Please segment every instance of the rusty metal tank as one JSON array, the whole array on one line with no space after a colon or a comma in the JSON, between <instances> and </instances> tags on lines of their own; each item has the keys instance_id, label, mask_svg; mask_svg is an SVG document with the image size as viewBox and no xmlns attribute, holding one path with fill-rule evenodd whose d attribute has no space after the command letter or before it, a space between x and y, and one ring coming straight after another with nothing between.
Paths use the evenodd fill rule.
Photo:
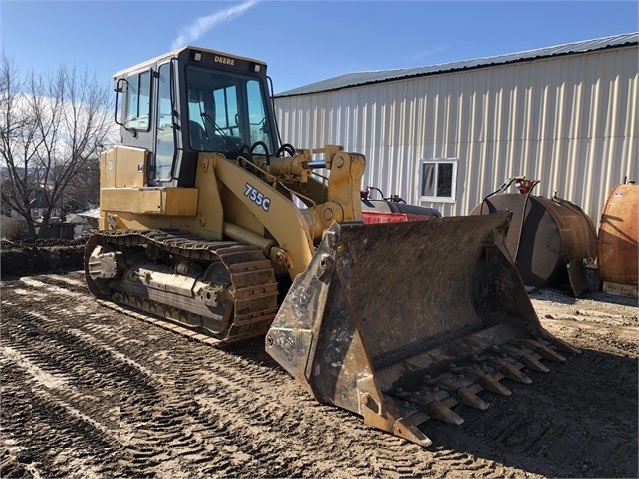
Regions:
<instances>
[{"instance_id":1,"label":"rusty metal tank","mask_svg":"<svg viewBox=\"0 0 639 479\"><path fill-rule=\"evenodd\" d=\"M639 184L620 184L613 188L608 197L600 220L598 242L598 267L604 291L633 297L637 297L639 251Z\"/></svg>"},{"instance_id":2,"label":"rusty metal tank","mask_svg":"<svg viewBox=\"0 0 639 479\"><path fill-rule=\"evenodd\" d=\"M596 230L590 218L577 205L555 197L551 199L519 193L502 193L488 196L484 201L472 210L471 215L488 214L506 210L513 213L506 240L506 245L525 285L536 287L564 284L569 281L576 296L587 290L585 275L583 268L584 263L593 263L597 253L597 237Z\"/></svg>"}]
</instances>

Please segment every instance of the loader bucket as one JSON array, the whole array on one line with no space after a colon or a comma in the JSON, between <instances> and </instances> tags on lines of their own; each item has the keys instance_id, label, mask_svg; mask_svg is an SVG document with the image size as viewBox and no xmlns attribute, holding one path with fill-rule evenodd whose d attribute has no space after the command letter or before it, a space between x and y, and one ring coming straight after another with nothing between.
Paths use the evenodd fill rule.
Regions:
<instances>
[{"instance_id":1,"label":"loader bucket","mask_svg":"<svg viewBox=\"0 0 639 479\"><path fill-rule=\"evenodd\" d=\"M378 224L336 223L326 232L308 268L296 277L266 337L266 351L308 389L318 401L335 405L363 416L365 423L424 446L431 445L423 423L432 418L459 425L464 420L451 408L460 403L483 410L490 405L476 394L484 390L507 396L511 392L500 381L505 378L523 383L531 382L524 369L549 371L539 359L566 360L558 351L579 352L543 330L504 243L510 212L487 216L435 218L424 221Z\"/></svg>"}]
</instances>

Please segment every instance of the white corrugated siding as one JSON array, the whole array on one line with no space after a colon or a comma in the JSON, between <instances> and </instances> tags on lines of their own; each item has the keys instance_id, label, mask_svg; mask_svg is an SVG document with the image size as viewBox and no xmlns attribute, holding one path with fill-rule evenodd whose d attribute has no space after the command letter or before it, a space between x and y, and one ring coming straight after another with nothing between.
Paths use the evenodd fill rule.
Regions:
<instances>
[{"instance_id":1,"label":"white corrugated siding","mask_svg":"<svg viewBox=\"0 0 639 479\"><path fill-rule=\"evenodd\" d=\"M542 180L533 193L550 198L554 193L582 207L596 225L611 189L625 179L637 181L639 76L638 47L632 46L535 60L473 70L448 73L350 88L336 91L276 98L276 112L283 141L302 148L317 148L329 144L343 145L346 150L366 154L367 167L362 186L375 185L387 194L398 194L410 203L438 208L445 216L468 214L486 195L499 187L506 178L519 175ZM459 158L455 203L419 203L417 192L417 167L419 158Z\"/></svg>"}]
</instances>

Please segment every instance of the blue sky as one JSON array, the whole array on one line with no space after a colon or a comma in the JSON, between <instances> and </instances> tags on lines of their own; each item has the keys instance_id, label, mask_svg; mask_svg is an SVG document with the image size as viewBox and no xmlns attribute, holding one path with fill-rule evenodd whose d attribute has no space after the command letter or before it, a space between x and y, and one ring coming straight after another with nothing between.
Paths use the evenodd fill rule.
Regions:
<instances>
[{"instance_id":1,"label":"blue sky","mask_svg":"<svg viewBox=\"0 0 639 479\"><path fill-rule=\"evenodd\" d=\"M116 71L161 54L179 45L190 44L266 61L277 93L350 72L417 67L494 56L612 35L639 31L639 4L638 0L618 1L362 1L247 0L229 1L54 1L0 0L0 38L4 52L15 60L22 70L48 74L63 65L86 68L108 84Z\"/></svg>"}]
</instances>

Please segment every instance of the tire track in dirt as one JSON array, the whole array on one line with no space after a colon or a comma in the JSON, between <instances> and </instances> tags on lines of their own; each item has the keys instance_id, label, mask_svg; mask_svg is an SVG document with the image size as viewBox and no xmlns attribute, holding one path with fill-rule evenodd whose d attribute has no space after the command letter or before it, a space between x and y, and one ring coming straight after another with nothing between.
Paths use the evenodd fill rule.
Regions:
<instances>
[{"instance_id":1,"label":"tire track in dirt","mask_svg":"<svg viewBox=\"0 0 639 479\"><path fill-rule=\"evenodd\" d=\"M66 377L67 382L82 390L88 390L107 386L123 390L143 390L146 396L157 396L157 390L149 382L148 378L137 368L119 358L115 357L108 351L70 332L66 325L55 325L50 322L32 321L29 313L25 312L23 323L8 322L3 328L2 342L10 342L13 347L20 351L33 362L44 369L58 372ZM13 315L14 307L4 308L3 314Z\"/></svg>"},{"instance_id":2,"label":"tire track in dirt","mask_svg":"<svg viewBox=\"0 0 639 479\"><path fill-rule=\"evenodd\" d=\"M69 387L56 389L48 398L33 397L33 404L55 403L57 408L66 409L86 423L106 423L113 434L110 440L112 447L120 449L117 437L121 432L121 422L120 411L123 406L139 409L140 405L158 403L158 390L141 371L125 358L114 355L112 350L91 343L83 333L68 328L75 319L84 320L82 307L77 316L73 316L73 308L67 308L66 314L59 314L60 304L43 305L41 313L31 314L22 310L15 310L14 301L3 301L3 315L14 319L4 323L2 343L8 342L23 355L22 363L40 365L51 374L63 378ZM41 290L58 292L63 291L54 286L50 291L41 281L30 279L22 283ZM16 288L17 294L23 295L21 288ZM62 294L74 298L77 294ZM8 295L5 289L3 299ZM44 383L45 388L52 385Z\"/></svg>"},{"instance_id":3,"label":"tire track in dirt","mask_svg":"<svg viewBox=\"0 0 639 479\"><path fill-rule=\"evenodd\" d=\"M257 363L226 354L208 366L209 370L202 380L208 384L203 390L214 390L216 395L198 396L201 411L208 411L212 417L210 429L214 429L216 421L223 420L219 414L231 416L230 424L237 439L245 433L243 428L249 427L247 441L254 445L258 441L258 450L263 452L274 441L284 433L288 439L285 449L290 455L325 456L328 448L330 458L321 458L321 467L292 470L292 476L310 474L314 476L335 473L347 465L355 476L363 474L368 476L382 474L386 477L397 477L419 474L419 458L427 455L422 449L414 447L415 456L406 454L406 448L412 446L402 440L364 426L360 418L332 407L320 405L304 393L300 398L299 391L290 401L290 378L278 369L270 369L260 377L259 371L265 370ZM355 461L351 456L343 453L361 447L369 452ZM242 398L258 395L249 409L244 404L252 404ZM239 375L232 365L241 367L243 374ZM275 450L276 458L282 454L281 450ZM195 353L193 346L188 353ZM219 395L224 399L215 401ZM248 450L248 455L256 452ZM279 402L286 407L281 408ZM190 382L196 384L196 379ZM288 419L292 416L294 421Z\"/></svg>"},{"instance_id":4,"label":"tire track in dirt","mask_svg":"<svg viewBox=\"0 0 639 479\"><path fill-rule=\"evenodd\" d=\"M227 386L233 389L225 395L230 396L236 395L240 397L248 396L247 402L241 399L237 401L240 405L238 409L241 414L245 415L247 411L243 403L254 404L258 406L250 412L258 417L250 420L251 425L257 422L266 424L266 429L272 429L272 417L280 418L285 417L290 406L299 408L301 399L308 407L330 409L324 413L318 415L316 411L311 411L310 415L314 423L317 417L323 417L326 428L314 436L325 437L334 435L335 421L330 416L335 410L326 406L319 405L311 398L305 394L298 395L293 402L284 409L271 407L274 398L284 396L291 391L277 391L273 395L273 385L284 382L293 384L295 390L299 388L287 375L277 368L254 367L247 371L248 361L235 356L230 353L220 353L207 347L186 343L188 346L185 356L192 360L193 356L202 356L215 353L219 355L214 362L207 364L214 379L227 378ZM340 437L351 434L351 442L361 441L361 437L371 435L371 430L361 424L361 420L339 410L354 424L337 434ZM282 424L280 420L277 425L280 433L282 429L298 434L297 429ZM302 446L296 455L302 455L309 450L308 440L302 440ZM256 387L261 398L271 394L271 399L256 402L251 398L255 395ZM398 474L404 474L410 470L414 470L414 465L398 467ZM238 386L242 381L237 380L245 377L249 387L239 391ZM381 436L380 442L388 441L388 435L374 430L373 434ZM222 414L228 414L228 404L225 400L220 406ZM273 361L262 352L261 362L266 361L274 365ZM397 451L406 443L398 439L396 447ZM242 375L232 368L242 368ZM192 351L196 347L201 348L201 353ZM197 381L189 380L190 385L197 384ZM254 433L248 440L254 442ZM290 451L290 444L285 448ZM310 439L315 444L316 439ZM275 454L281 454L280 450ZM176 339L171 335L172 340Z\"/></svg>"},{"instance_id":5,"label":"tire track in dirt","mask_svg":"<svg viewBox=\"0 0 639 479\"><path fill-rule=\"evenodd\" d=\"M2 399L19 405L8 410L3 423L12 425L0 433L4 444L0 475L13 471L28 475L72 475L74 471L86 471L88 475L116 475L178 477L274 476L279 477L346 477L469 476L475 477L609 475L612 470L628 476L637 470L626 458L636 452L637 439L607 410L603 419L592 416L584 421L574 409L583 390L594 387L580 409L594 415L598 406L607 402L622 410L636 404L636 365L596 351L588 351L563 365L551 364L552 374L533 374L533 386L506 385L513 390L513 397L503 398L485 393L493 407L484 412L460 408L466 423L459 427L428 421L426 433L437 441L430 451L364 425L360 417L333 407L319 404L265 353L258 340L220 351L97 305L88 293L81 271L64 275L42 275L2 283L3 334L0 338L2 375L8 370L12 382L2 384ZM107 444L111 454L92 459L92 450L97 447L83 431L90 431ZM42 440L34 443L21 430L34 420L43 431ZM58 425L45 413L60 410ZM23 389L37 393L20 396ZM618 469L609 465L617 459ZM583 374L584 380L570 377Z\"/></svg>"},{"instance_id":6,"label":"tire track in dirt","mask_svg":"<svg viewBox=\"0 0 639 479\"><path fill-rule=\"evenodd\" d=\"M191 368L180 367L181 384L176 384L176 389L184 388L192 391L194 400L189 406L197 410L191 417L195 424L203 425L215 436L220 436L220 423L227 435L231 435L235 444L236 457L258 457L262 460L276 460L285 450L297 457L303 456L309 449L308 441L302 439L297 446L289 444L274 449L271 444L276 437L271 433L275 429L277 435L287 431L295 435L299 434L299 419L292 422L288 420L289 406L280 404L277 400L278 392L278 383L291 381L281 371L264 368L244 359L197 344L186 342L171 335L174 345L172 352L173 363L183 355L185 361L197 363ZM197 358L208 357L205 366L207 370L204 374ZM225 467L221 471L225 474L241 472ZM322 415L311 412L315 423ZM309 399L304 401L318 408L323 408ZM326 431L322 430L318 435L326 437ZM266 452L272 449L273 453L269 456ZM246 470L247 465L242 465L242 470ZM177 346L183 344L184 348Z\"/></svg>"},{"instance_id":7,"label":"tire track in dirt","mask_svg":"<svg viewBox=\"0 0 639 479\"><path fill-rule=\"evenodd\" d=\"M122 377L128 379L135 374L115 362L107 360L108 354L86 341L86 335L81 332L61 329L47 335L47 341L52 343L49 349L26 352L35 361L46 364L46 367L55 371L63 371L66 376L72 378L72 382L83 387L103 388L115 381L115 388L130 391L140 390L142 386L146 387L146 383L139 381L123 381ZM157 455L151 448L133 447L137 444L147 444L154 441L137 441L132 439L129 444L133 446L130 452L132 457L131 466L144 470L159 463L157 456L166 455L167 448L180 456L181 451L171 442L167 443L166 439L176 440L181 435L179 427L174 427L175 417L184 415L173 411L185 411L194 406L192 399L182 401L179 396L171 399L168 404L164 404L161 412L145 410L136 410L130 416L120 402L120 419L126 422L147 421L150 439L157 439L159 430L165 441L155 448L164 451ZM33 337L47 332L42 323L31 321L26 320L31 327L25 334L9 334L8 338L18 343L18 347L26 347L20 343L19 337ZM173 389L178 391L198 383L190 378L189 371L180 370L183 384L175 384ZM222 404L220 415L228 415L228 400ZM38 281L28 280L26 285L43 288L42 283ZM265 419L258 408L252 411L261 420ZM185 436L182 446L193 448ZM251 455L255 455L261 451L252 446ZM233 430L233 441L237 442L237 433ZM238 472L242 469L230 469L224 472ZM203 348L207 354L211 352L211 348ZM251 445L252 435L245 441ZM138 430L133 433L139 437L142 433ZM194 367L193 375L201 373ZM237 389L228 383L234 390L230 392L237 393ZM240 402L251 404L250 400ZM220 356L225 353L214 352ZM51 348L56 354L50 354ZM34 331L39 324L39 331ZM190 360L193 352L189 352ZM82 382L88 377L86 384ZM144 396L149 396L146 390ZM94 377L100 378L97 382Z\"/></svg>"},{"instance_id":8,"label":"tire track in dirt","mask_svg":"<svg viewBox=\"0 0 639 479\"><path fill-rule=\"evenodd\" d=\"M23 379L25 370L3 358L2 365L2 401L3 435L14 448L7 453L14 456L25 469L43 477L62 476L72 474L74 470L64 466L68 462L81 466L85 472L84 477L91 476L96 477L113 472L109 465L117 451L103 427L97 427L96 422L62 401L43 387L25 388ZM15 469L14 464L3 464L2 477L6 469ZM62 449L70 452L67 454L57 454Z\"/></svg>"},{"instance_id":9,"label":"tire track in dirt","mask_svg":"<svg viewBox=\"0 0 639 479\"><path fill-rule=\"evenodd\" d=\"M240 357L186 341L158 329L156 336L169 336L172 362L155 366L164 374L178 362L175 357L192 364L194 357L215 356L205 366L208 370L206 382L195 377L202 375L201 365L189 371L183 368L179 371L183 382L173 384L173 390L201 391L199 402L179 401L164 405L164 410L187 410L197 408L198 412L189 418L192 427L211 431L216 438L226 431L228 447L232 449L236 464L217 469L209 467L208 472L219 469L222 474L238 474L254 467L259 470L263 461L275 464L275 470L286 475L297 475L316 471L320 473L342 470L349 460L354 477L371 471L370 459L364 458L355 462L349 457L333 459L329 456L340 450L349 450L364 437L377 435L379 444L389 439L388 435L370 429L362 425L360 419L343 411L320 405L298 388L297 384L282 371L273 367L272 360L268 360L271 367L254 364ZM161 441L153 448L149 447L159 431L171 439L181 436L179 429L171 429L166 413L162 414L149 408L131 413L120 405L121 429L134 422L146 424L146 428L129 428L129 442L125 444L132 458L130 466L131 470L145 471L157 465L159 461L168 462L167 445ZM64 343L97 342L89 339L84 332L73 329L58 332ZM94 335L109 331L106 340L109 349L126 347L125 340L114 341L111 332L103 325L90 333ZM414 469L414 462L408 463L395 466L387 462L384 470L398 476ZM129 359L140 353L139 344L130 345L119 354ZM271 446L282 433L300 438L277 447ZM323 447L325 459L319 462L315 459L303 460L304 455L312 456L314 444L319 455ZM147 331L148 327L133 321L131 333L136 336ZM22 282L28 286L44 289L42 281L32 278ZM306 412L303 418L288 419L292 407ZM395 449L390 455L399 455L404 442L391 437ZM70 369L56 363L56 358L49 357L45 362L61 370ZM292 468L287 472L282 457L295 458ZM278 397L290 395L290 390L299 392L282 405ZM336 427L336 415L341 416L340 420L349 423L344 427ZM201 455L202 449L185 442L187 447ZM66 351L67 355L77 362L78 352ZM250 458L255 467L237 459ZM224 397L218 403L210 401L210 397ZM288 389L274 385L288 383ZM175 344L184 344L184 348L176 348ZM118 369L109 363L108 369ZM104 376L107 371L96 371ZM153 346L162 348L161 343Z\"/></svg>"}]
</instances>

